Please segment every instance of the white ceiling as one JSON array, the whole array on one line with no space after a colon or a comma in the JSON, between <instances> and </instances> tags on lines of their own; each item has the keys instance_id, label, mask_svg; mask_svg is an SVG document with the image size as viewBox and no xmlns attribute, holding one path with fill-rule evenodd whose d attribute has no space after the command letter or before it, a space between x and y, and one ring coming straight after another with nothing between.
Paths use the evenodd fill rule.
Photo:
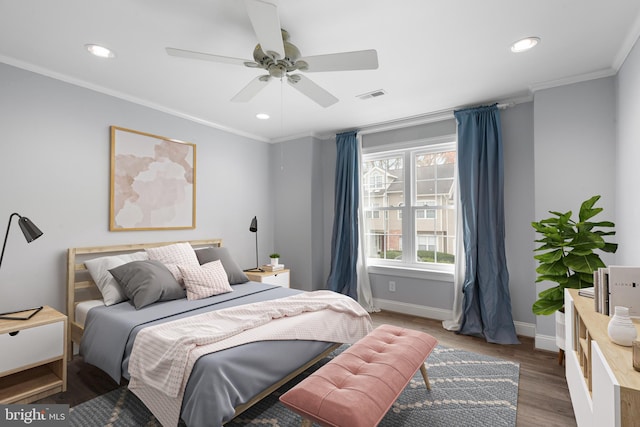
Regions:
<instances>
[{"instance_id":1,"label":"white ceiling","mask_svg":"<svg viewBox=\"0 0 640 427\"><path fill-rule=\"evenodd\" d=\"M341 100L326 110L281 81L274 81L247 104L228 101L252 79L265 72L244 67L167 56L166 46L249 59L257 41L242 0L0 0L0 61L120 97L239 134L266 141L278 141L306 135L326 137L340 131L426 115L435 112L482 103L528 98L535 89L615 74L640 34L640 0L540 0L536 2L516 0L396 0L269 0L278 6L281 24L304 56L376 48L380 67L376 70L312 73L305 75ZM509 50L511 43L525 36L538 36L543 40L534 50L516 55ZM115 50L117 58L108 60L93 57L83 48L86 43L102 44ZM363 101L355 96L383 88L387 95ZM270 113L269 121L256 120L255 113Z\"/></svg>"}]
</instances>

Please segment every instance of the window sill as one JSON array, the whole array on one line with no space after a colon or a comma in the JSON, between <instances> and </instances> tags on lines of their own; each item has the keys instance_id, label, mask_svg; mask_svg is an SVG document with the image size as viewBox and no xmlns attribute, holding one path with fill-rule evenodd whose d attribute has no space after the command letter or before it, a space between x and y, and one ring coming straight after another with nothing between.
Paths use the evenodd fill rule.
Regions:
<instances>
[{"instance_id":1,"label":"window sill","mask_svg":"<svg viewBox=\"0 0 640 427\"><path fill-rule=\"evenodd\" d=\"M454 283L454 273L450 272L430 270L420 269L407 267L405 266L401 267L381 265L369 265L367 268L368 273L372 274L419 279L425 279L434 280Z\"/></svg>"}]
</instances>

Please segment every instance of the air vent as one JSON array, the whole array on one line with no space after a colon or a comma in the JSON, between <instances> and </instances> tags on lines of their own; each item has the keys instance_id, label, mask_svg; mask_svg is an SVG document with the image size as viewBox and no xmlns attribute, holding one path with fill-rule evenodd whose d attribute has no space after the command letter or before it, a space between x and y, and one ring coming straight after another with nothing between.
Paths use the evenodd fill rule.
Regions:
<instances>
[{"instance_id":1,"label":"air vent","mask_svg":"<svg viewBox=\"0 0 640 427\"><path fill-rule=\"evenodd\" d=\"M359 95L357 95L357 98L364 100L379 97L385 95L386 95L386 93L383 89L379 89L374 91Z\"/></svg>"}]
</instances>

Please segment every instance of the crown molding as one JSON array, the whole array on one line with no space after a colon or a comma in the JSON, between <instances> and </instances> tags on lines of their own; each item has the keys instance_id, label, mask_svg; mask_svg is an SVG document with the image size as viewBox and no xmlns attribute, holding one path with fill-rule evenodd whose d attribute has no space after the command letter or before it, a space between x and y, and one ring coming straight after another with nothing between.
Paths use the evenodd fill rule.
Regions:
<instances>
[{"instance_id":1,"label":"crown molding","mask_svg":"<svg viewBox=\"0 0 640 427\"><path fill-rule=\"evenodd\" d=\"M259 141L268 142L268 139L260 136L244 132L187 114L178 111L164 106L146 101L121 92L116 91L79 79L63 74L12 58L0 55L0 62L44 76L110 96L165 113L177 117L223 131L229 133Z\"/></svg>"}]
</instances>

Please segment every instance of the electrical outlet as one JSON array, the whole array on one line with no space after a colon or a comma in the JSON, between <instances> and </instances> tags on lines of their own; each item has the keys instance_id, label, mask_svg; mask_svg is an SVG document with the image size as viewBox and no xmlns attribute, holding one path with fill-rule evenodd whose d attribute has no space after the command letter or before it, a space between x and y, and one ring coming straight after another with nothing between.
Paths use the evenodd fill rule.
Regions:
<instances>
[{"instance_id":1,"label":"electrical outlet","mask_svg":"<svg viewBox=\"0 0 640 427\"><path fill-rule=\"evenodd\" d=\"M389 291L391 292L395 292L396 290L396 282L394 281L389 281Z\"/></svg>"}]
</instances>

